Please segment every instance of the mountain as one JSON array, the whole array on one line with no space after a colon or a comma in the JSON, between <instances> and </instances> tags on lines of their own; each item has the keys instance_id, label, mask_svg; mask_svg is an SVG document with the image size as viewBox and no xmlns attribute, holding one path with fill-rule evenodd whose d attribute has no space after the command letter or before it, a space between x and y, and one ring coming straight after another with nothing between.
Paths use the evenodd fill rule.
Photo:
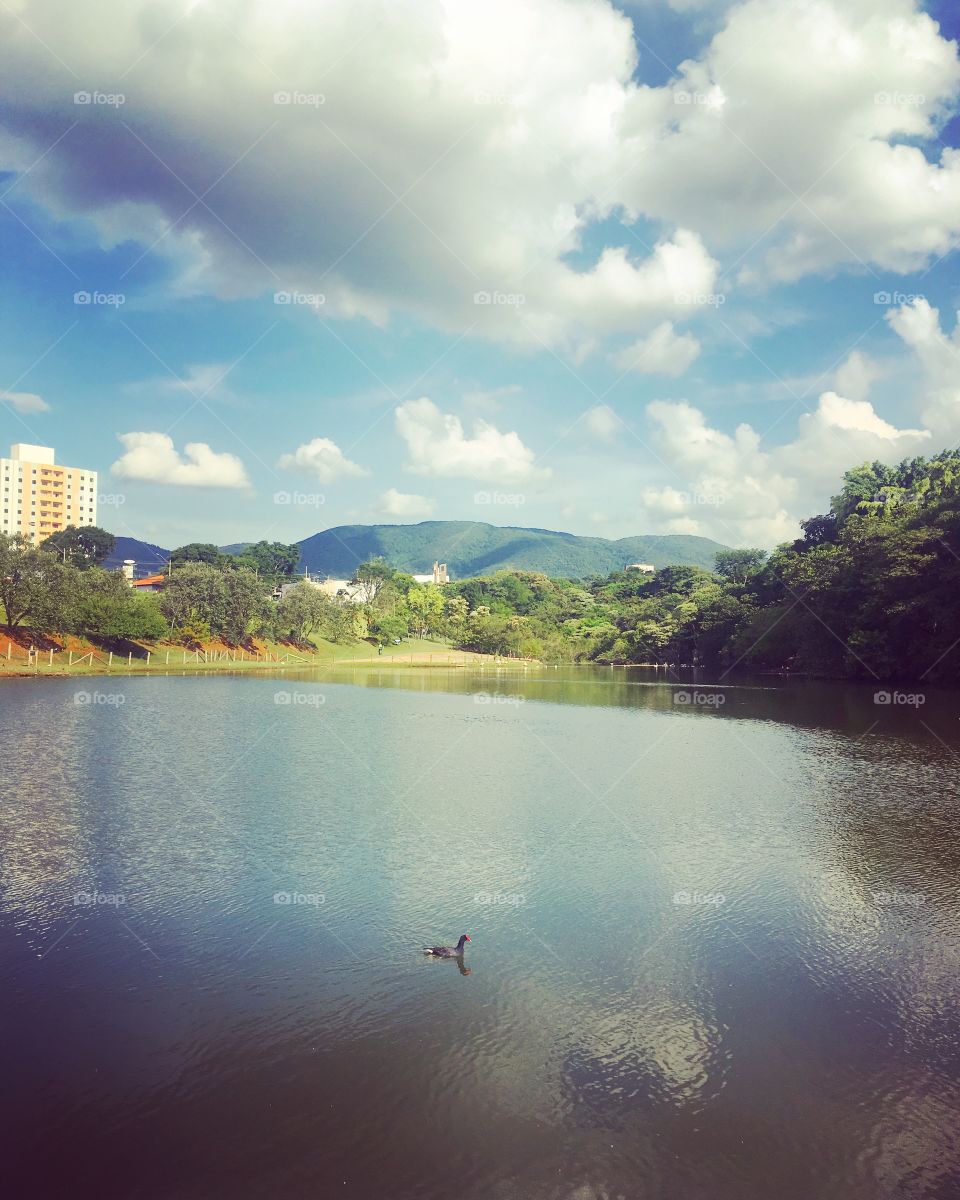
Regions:
<instances>
[{"instance_id":1,"label":"mountain","mask_svg":"<svg viewBox=\"0 0 960 1200\"><path fill-rule=\"evenodd\" d=\"M159 571L165 564L171 552L158 546L131 537L117 536L114 549L102 565L109 570L118 570L126 559L133 559L136 564L135 574L139 577Z\"/></svg>"},{"instance_id":2,"label":"mountain","mask_svg":"<svg viewBox=\"0 0 960 1200\"><path fill-rule=\"evenodd\" d=\"M619 570L634 562L649 562L658 568L673 564L713 567L715 553L728 548L710 539L689 535L644 535L612 540L533 528L493 526L485 523L462 521L427 521L412 525L352 525L328 529L301 541L300 568L339 578L349 577L359 563L380 555L393 566L414 573L429 572L434 561L446 562L452 578L465 578L507 568L542 572L555 577L577 578Z\"/></svg>"}]
</instances>

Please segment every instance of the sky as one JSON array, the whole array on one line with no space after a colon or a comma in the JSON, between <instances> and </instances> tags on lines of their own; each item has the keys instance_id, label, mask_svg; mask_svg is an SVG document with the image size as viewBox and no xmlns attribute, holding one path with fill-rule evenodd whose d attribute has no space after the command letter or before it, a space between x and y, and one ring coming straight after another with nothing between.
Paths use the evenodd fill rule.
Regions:
<instances>
[{"instance_id":1,"label":"sky","mask_svg":"<svg viewBox=\"0 0 960 1200\"><path fill-rule=\"evenodd\" d=\"M848 466L942 451L960 443L960 118L959 14L952 4L894 0L638 0L146 0L6 0L0 8L0 441L54 445L60 462L99 471L101 526L168 547L191 541L297 540L338 524L464 519L604 536L694 532L730 545L772 546L797 536L800 520L826 509Z\"/></svg>"}]
</instances>

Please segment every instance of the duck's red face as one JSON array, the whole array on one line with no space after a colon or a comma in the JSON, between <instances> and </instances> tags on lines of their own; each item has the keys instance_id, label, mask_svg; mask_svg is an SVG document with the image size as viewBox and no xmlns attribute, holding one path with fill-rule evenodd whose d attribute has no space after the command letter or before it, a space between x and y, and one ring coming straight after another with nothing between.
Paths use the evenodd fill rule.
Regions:
<instances>
[{"instance_id":1,"label":"duck's red face","mask_svg":"<svg viewBox=\"0 0 960 1200\"><path fill-rule=\"evenodd\" d=\"M472 939L468 936L470 935L464 935L467 942L470 942Z\"/></svg>"}]
</instances>

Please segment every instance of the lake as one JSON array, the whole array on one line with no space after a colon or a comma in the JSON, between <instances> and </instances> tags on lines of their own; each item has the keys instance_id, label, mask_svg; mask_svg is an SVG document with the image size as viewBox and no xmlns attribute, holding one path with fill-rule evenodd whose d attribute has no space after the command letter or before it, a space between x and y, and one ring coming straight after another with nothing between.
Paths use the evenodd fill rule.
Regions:
<instances>
[{"instance_id":1,"label":"lake","mask_svg":"<svg viewBox=\"0 0 960 1200\"><path fill-rule=\"evenodd\" d=\"M0 821L0 962L3 985L3 1115L5 1194L153 1198L338 1197L392 1200L634 1200L954 1200L960 1193L960 781L960 693L874 696L874 688L766 679L722 687L636 669L362 670L353 673L11 680L0 686L3 745ZM465 933L472 937L463 962L427 960L420 948Z\"/></svg>"}]
</instances>

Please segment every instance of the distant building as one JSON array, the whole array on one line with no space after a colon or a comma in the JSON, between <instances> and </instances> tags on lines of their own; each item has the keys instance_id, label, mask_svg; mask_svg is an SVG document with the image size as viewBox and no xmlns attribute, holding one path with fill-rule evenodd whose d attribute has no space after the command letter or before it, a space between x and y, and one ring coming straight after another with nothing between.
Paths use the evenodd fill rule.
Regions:
<instances>
[{"instance_id":1,"label":"distant building","mask_svg":"<svg viewBox=\"0 0 960 1200\"><path fill-rule=\"evenodd\" d=\"M161 590L166 584L167 580L165 575L161 574L155 574L136 580L128 578L132 588L139 592L155 592ZM127 564L125 562L124 567L124 572L126 575L126 568Z\"/></svg>"},{"instance_id":2,"label":"distant building","mask_svg":"<svg viewBox=\"0 0 960 1200\"><path fill-rule=\"evenodd\" d=\"M349 580L328 578L320 579L315 579L305 572L302 576L297 577L292 581L283 583L274 593L274 599L283 599L294 588L304 583L316 588L332 598L339 597L357 603L362 602L362 586Z\"/></svg>"},{"instance_id":3,"label":"distant building","mask_svg":"<svg viewBox=\"0 0 960 1200\"><path fill-rule=\"evenodd\" d=\"M440 586L449 583L449 578L446 563L441 563L434 561L432 574L416 574L412 576L415 581L422 584L432 584Z\"/></svg>"},{"instance_id":4,"label":"distant building","mask_svg":"<svg viewBox=\"0 0 960 1200\"><path fill-rule=\"evenodd\" d=\"M636 571L645 574L654 574L656 569L654 565L649 563L634 563L626 565L625 570L630 571Z\"/></svg>"},{"instance_id":5,"label":"distant building","mask_svg":"<svg viewBox=\"0 0 960 1200\"><path fill-rule=\"evenodd\" d=\"M10 535L22 534L36 545L53 534L70 526L95 525L97 516L97 473L88 469L55 465L55 448L20 443L11 445L10 458L0 458L0 532Z\"/></svg>"}]
</instances>

